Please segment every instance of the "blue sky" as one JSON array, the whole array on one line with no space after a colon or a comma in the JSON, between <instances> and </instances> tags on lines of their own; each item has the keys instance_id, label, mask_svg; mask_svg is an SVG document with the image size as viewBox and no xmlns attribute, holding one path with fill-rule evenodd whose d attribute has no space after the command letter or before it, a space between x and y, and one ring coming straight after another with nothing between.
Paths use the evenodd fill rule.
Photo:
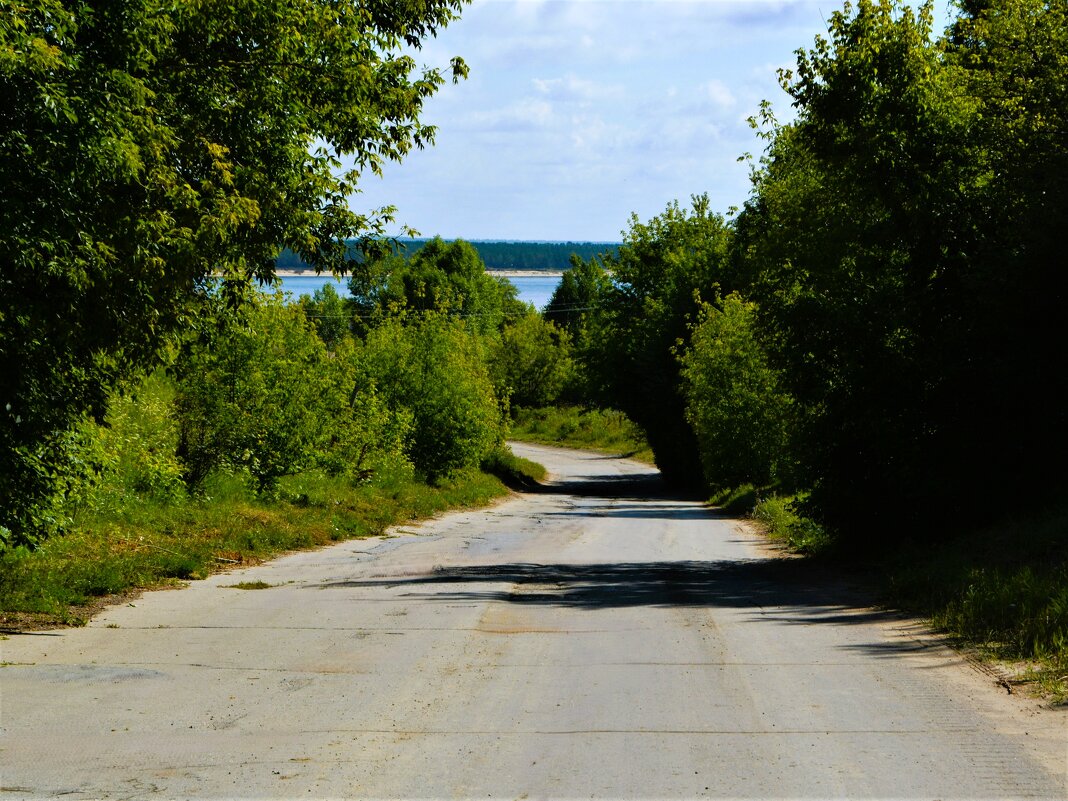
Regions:
<instances>
[{"instance_id":1,"label":"blue sky","mask_svg":"<svg viewBox=\"0 0 1068 801\"><path fill-rule=\"evenodd\" d=\"M427 235L481 239L618 240L633 212L643 221L661 212L670 201L706 192L719 212L744 202L749 190L748 167L736 160L745 152L759 152L761 145L746 122L765 98L772 101L780 118L789 117L789 101L777 86L776 70L794 65L793 52L826 30L825 20L839 5L831 0L474 0L460 18L415 56L429 66L446 66L451 55L462 55L472 71L469 80L445 87L425 105L423 120L439 127L436 145L385 169L383 178L366 175L352 204L361 210L391 204L398 207L397 219Z\"/></svg>"}]
</instances>

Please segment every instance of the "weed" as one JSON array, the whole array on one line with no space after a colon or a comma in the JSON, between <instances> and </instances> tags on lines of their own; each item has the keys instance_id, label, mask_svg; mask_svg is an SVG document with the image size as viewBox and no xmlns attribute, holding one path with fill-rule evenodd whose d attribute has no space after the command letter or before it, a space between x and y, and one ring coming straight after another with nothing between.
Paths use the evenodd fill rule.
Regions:
<instances>
[{"instance_id":1,"label":"weed","mask_svg":"<svg viewBox=\"0 0 1068 801\"><path fill-rule=\"evenodd\" d=\"M1035 683L1047 697L1064 703L1068 697L1068 503L1011 520L1006 520L978 531L963 532L936 544L914 543L887 557L886 597L890 603L925 616L939 628L971 644L981 645L993 658L1028 663L1020 679Z\"/></svg>"},{"instance_id":2,"label":"weed","mask_svg":"<svg viewBox=\"0 0 1068 801\"><path fill-rule=\"evenodd\" d=\"M263 581L247 581L229 585L219 585L223 588L230 588L244 590L258 590L271 588L273 585Z\"/></svg>"},{"instance_id":3,"label":"weed","mask_svg":"<svg viewBox=\"0 0 1068 801\"><path fill-rule=\"evenodd\" d=\"M833 544L828 534L817 522L798 513L797 506L803 499L802 495L782 496L773 495L757 502L751 516L761 524L769 536L786 544L790 549L800 553L812 554L825 551Z\"/></svg>"}]
</instances>

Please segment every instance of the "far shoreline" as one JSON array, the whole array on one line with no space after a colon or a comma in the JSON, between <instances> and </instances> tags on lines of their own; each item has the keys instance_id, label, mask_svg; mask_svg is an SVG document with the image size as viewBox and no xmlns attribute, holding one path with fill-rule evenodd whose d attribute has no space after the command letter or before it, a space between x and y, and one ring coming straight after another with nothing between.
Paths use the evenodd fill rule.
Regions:
<instances>
[{"instance_id":1,"label":"far shoreline","mask_svg":"<svg viewBox=\"0 0 1068 801\"><path fill-rule=\"evenodd\" d=\"M565 271L549 270L510 270L488 269L484 272L490 275L506 278L539 277L562 277ZM313 270L275 270L275 276L279 278L308 277L331 277L330 273L325 272L317 273ZM341 276L342 280L347 276Z\"/></svg>"}]
</instances>

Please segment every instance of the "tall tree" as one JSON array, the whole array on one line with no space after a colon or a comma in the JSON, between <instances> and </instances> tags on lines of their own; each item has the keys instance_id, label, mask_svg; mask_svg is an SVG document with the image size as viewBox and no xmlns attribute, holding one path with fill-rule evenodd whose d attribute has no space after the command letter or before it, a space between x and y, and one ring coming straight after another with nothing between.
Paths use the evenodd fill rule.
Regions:
<instances>
[{"instance_id":1,"label":"tall tree","mask_svg":"<svg viewBox=\"0 0 1068 801\"><path fill-rule=\"evenodd\" d=\"M585 324L585 320L595 312L611 285L610 277L597 257L584 260L577 254L571 254L570 259L570 268L564 272L543 313L546 319L569 332L572 338L577 338Z\"/></svg>"},{"instance_id":2,"label":"tall tree","mask_svg":"<svg viewBox=\"0 0 1068 801\"><path fill-rule=\"evenodd\" d=\"M948 35L947 62L962 73L962 82L977 105L969 140L982 176L969 193L977 221L964 288L970 303L955 330L954 357L947 369L952 380L936 401L956 423L944 431L945 448L970 469L956 471L974 488L972 504L981 508L984 486L994 483L1007 493L1039 502L1052 492L1063 492L1068 473L1064 460L1047 458L1048 443L1068 441L1068 408L1052 377L1068 373L1068 343L1061 320L1068 298L1068 272L1064 268L1064 232L1068 226L1068 5L1058 0L988 0L967 3Z\"/></svg>"},{"instance_id":3,"label":"tall tree","mask_svg":"<svg viewBox=\"0 0 1068 801\"><path fill-rule=\"evenodd\" d=\"M1059 483L1063 470L1047 477L1036 456L1036 442L1066 435L1065 404L1048 388L1048 376L1064 371L1066 348L1056 320L1065 300L1065 280L1054 241L1065 220L1065 21L1063 4L1031 0L969 2L949 37L934 37L930 5L915 12L892 0L862 0L831 16L828 38L799 53L797 69L782 76L798 114L792 124L770 128L771 147L755 178L755 192L738 222L739 257L765 340L799 407L801 468L817 509L830 524L863 538L881 526L931 534L982 512L990 485L1018 494ZM892 498L894 512L872 515Z\"/></svg>"},{"instance_id":4,"label":"tall tree","mask_svg":"<svg viewBox=\"0 0 1068 801\"><path fill-rule=\"evenodd\" d=\"M953 308L971 219L961 193L976 180L967 138L973 105L952 73L943 67L941 48L932 35L930 6L916 13L891 0L862 0L830 16L828 39L819 38L811 50L799 51L797 71L783 73L782 82L798 110L794 123L772 128L770 147L762 169L755 175L755 194L738 220L739 243L765 336L800 407L800 457L803 473L824 518L845 528L863 521L870 532L871 508L881 498L894 497L900 511L915 509L935 491L936 476L922 466L932 435L927 402L936 373L928 362L938 358L931 338L957 311Z\"/></svg>"},{"instance_id":5,"label":"tall tree","mask_svg":"<svg viewBox=\"0 0 1068 801\"><path fill-rule=\"evenodd\" d=\"M735 293L702 307L693 329L688 347L680 356L686 401L686 416L694 430L707 484L715 488L728 488L750 483L760 486L790 478L787 443L791 412L791 399L781 389L781 378L768 364L767 356L754 333L754 304L745 302Z\"/></svg>"},{"instance_id":6,"label":"tall tree","mask_svg":"<svg viewBox=\"0 0 1068 801\"><path fill-rule=\"evenodd\" d=\"M171 3L160 0L0 0L0 186L0 249L6 256L0 272L0 542L31 542L47 526L42 511L61 468L63 434L82 413L102 417L108 392L132 372L152 362L172 334L190 323L189 299L213 273L222 273L231 287L272 278L274 258L285 245L318 269L344 270L347 256L344 238L374 236L392 216L391 208L359 214L347 206L360 176L433 141L434 129L418 119L424 102L446 79L441 69L418 69L410 52L458 15L463 0L232 0L226 3ZM456 58L447 69L456 80L467 68Z\"/></svg>"},{"instance_id":7,"label":"tall tree","mask_svg":"<svg viewBox=\"0 0 1068 801\"><path fill-rule=\"evenodd\" d=\"M634 216L616 257L605 261L613 280L600 302L600 306L590 319L579 349L588 371L591 388L608 405L621 410L645 430L657 464L667 479L684 486L701 484L701 464L692 430L685 420L685 404L676 349L689 338L689 325L700 308L702 295L712 297L727 265L732 232L722 217L710 211L707 196L699 196L688 210L673 203L660 215L643 224Z\"/></svg>"}]
</instances>

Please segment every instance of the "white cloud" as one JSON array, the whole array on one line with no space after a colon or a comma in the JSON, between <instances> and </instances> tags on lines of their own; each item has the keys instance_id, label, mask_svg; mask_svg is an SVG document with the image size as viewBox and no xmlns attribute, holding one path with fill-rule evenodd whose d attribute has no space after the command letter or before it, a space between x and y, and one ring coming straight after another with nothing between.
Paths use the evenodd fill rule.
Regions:
<instances>
[{"instance_id":1,"label":"white cloud","mask_svg":"<svg viewBox=\"0 0 1068 801\"><path fill-rule=\"evenodd\" d=\"M728 110L734 107L737 101L734 95L726 83L718 79L713 79L704 84L702 91L712 103L713 105L722 110Z\"/></svg>"},{"instance_id":2,"label":"white cloud","mask_svg":"<svg viewBox=\"0 0 1068 801\"><path fill-rule=\"evenodd\" d=\"M524 98L498 110L473 111L466 119L475 130L516 132L542 129L549 125L555 116L552 104L544 100Z\"/></svg>"},{"instance_id":3,"label":"white cloud","mask_svg":"<svg viewBox=\"0 0 1068 801\"><path fill-rule=\"evenodd\" d=\"M776 85L774 66L792 63L792 50L811 45L812 36L824 28L819 0L473 0L461 18L428 44L416 61L440 65L461 54L471 67L471 79L446 87L426 104L423 120L439 127L436 145L386 169L383 181L365 181L356 203L360 208L397 204L399 219L431 235L608 240L617 236L633 210L644 219L663 210L669 201L708 191L716 209L741 204L749 188L746 166L735 163L739 154L761 148L744 121L768 97L785 118L790 104Z\"/></svg>"},{"instance_id":4,"label":"white cloud","mask_svg":"<svg viewBox=\"0 0 1068 801\"><path fill-rule=\"evenodd\" d=\"M573 75L568 75L564 77L547 79L533 78L532 83L537 92L557 102L589 104L595 101L617 101L622 99L625 93L623 86L602 84L592 80L580 78Z\"/></svg>"}]
</instances>

